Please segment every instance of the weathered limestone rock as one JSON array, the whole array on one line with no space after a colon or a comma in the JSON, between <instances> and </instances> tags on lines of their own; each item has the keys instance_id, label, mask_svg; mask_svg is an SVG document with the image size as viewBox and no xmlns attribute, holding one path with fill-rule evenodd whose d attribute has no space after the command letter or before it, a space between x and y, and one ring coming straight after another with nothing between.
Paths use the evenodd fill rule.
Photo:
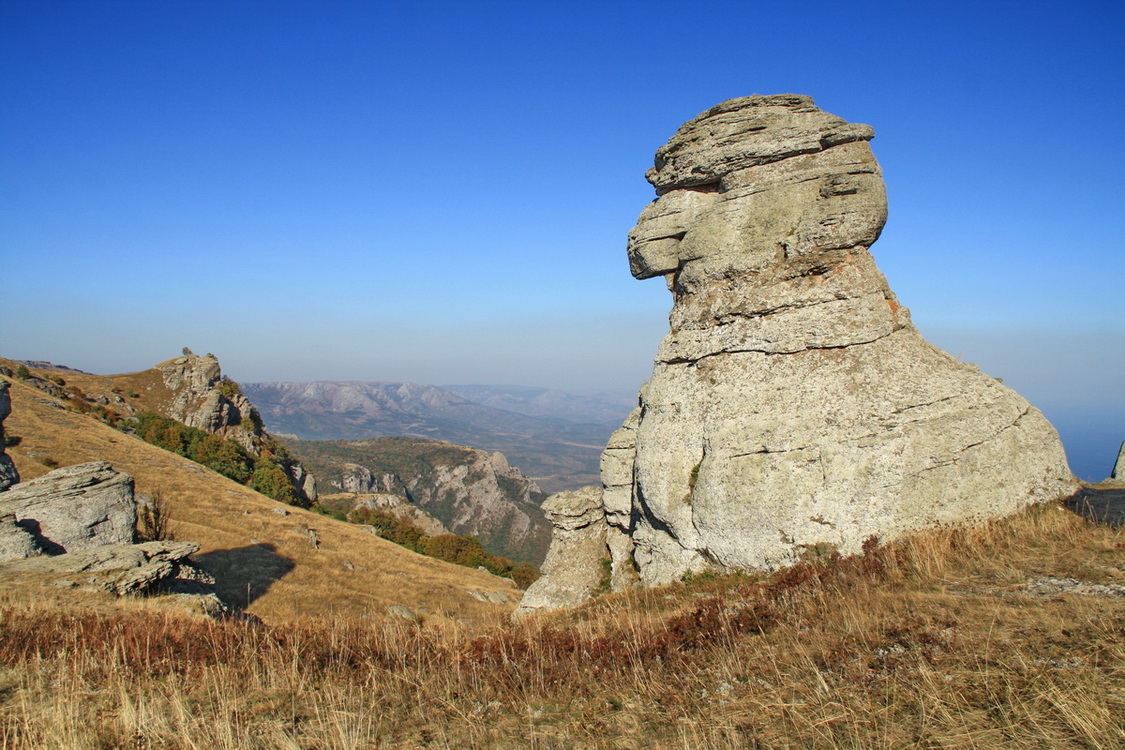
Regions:
<instances>
[{"instance_id":1,"label":"weathered limestone rock","mask_svg":"<svg viewBox=\"0 0 1125 750\"><path fill-rule=\"evenodd\" d=\"M1117 457L1114 468L1110 475L1112 479L1125 481L1125 442L1123 442L1120 448L1118 457Z\"/></svg>"},{"instance_id":2,"label":"weathered limestone rock","mask_svg":"<svg viewBox=\"0 0 1125 750\"><path fill-rule=\"evenodd\" d=\"M2 422L11 414L11 402L9 392L9 382L0 379L0 492L19 482L19 475L10 456L5 453L6 441Z\"/></svg>"},{"instance_id":3,"label":"weathered limestone rock","mask_svg":"<svg viewBox=\"0 0 1125 750\"><path fill-rule=\"evenodd\" d=\"M526 590L515 613L517 617L540 610L574 606L587 600L603 583L606 574L603 562L607 559L605 513L603 509L601 487L589 486L575 491L558 493L549 497L541 506L554 529L550 549L541 569L543 575Z\"/></svg>"},{"instance_id":4,"label":"weathered limestone rock","mask_svg":"<svg viewBox=\"0 0 1125 750\"><path fill-rule=\"evenodd\" d=\"M436 536L451 533L438 519L399 495L391 493L376 493L372 494L358 494L354 499L353 510L361 510L365 509L382 511L410 522L428 536Z\"/></svg>"},{"instance_id":5,"label":"weathered limestone rock","mask_svg":"<svg viewBox=\"0 0 1125 750\"><path fill-rule=\"evenodd\" d=\"M91 548L56 556L43 556L7 563L0 567L0 571L9 574L41 574L69 580L73 583L89 585L120 595L145 593L176 578L189 555L199 550L199 544L192 542L155 541L141 544L113 544Z\"/></svg>"},{"instance_id":6,"label":"weathered limestone rock","mask_svg":"<svg viewBox=\"0 0 1125 750\"><path fill-rule=\"evenodd\" d=\"M17 524L32 534L43 551L53 554L112 544L129 544L133 542L137 518L137 506L134 497L132 476L114 471L106 462L92 462L57 469L37 479L15 485L0 495L0 515L14 515Z\"/></svg>"},{"instance_id":7,"label":"weathered limestone rock","mask_svg":"<svg viewBox=\"0 0 1125 750\"><path fill-rule=\"evenodd\" d=\"M188 425L239 443L252 457L257 457L272 446L271 438L265 430L259 413L237 384L222 375L218 359L212 354L197 356L185 347L184 355L158 364L153 368L160 372L165 387L170 392L171 400L167 407L167 416ZM300 500L311 504L318 498L315 478L296 461L279 464Z\"/></svg>"},{"instance_id":8,"label":"weathered limestone rock","mask_svg":"<svg viewBox=\"0 0 1125 750\"><path fill-rule=\"evenodd\" d=\"M807 96L752 96L724 102L685 124L657 153L655 167L646 174L660 196L643 211L627 245L631 269L637 279L665 275L674 299L670 331L659 348L652 378L643 388L636 427L630 515L623 527L622 493L615 493L606 518L632 541L631 549L618 538L613 544L614 570L634 566L644 585L662 584L703 568L767 570L795 562L805 547L833 544L843 554L855 553L872 534L885 540L925 526L1006 515L1026 505L1070 495L1076 488L1056 433L1038 410L999 382L927 343L916 330L867 252L886 222L886 200L881 173L868 145L874 131L818 110ZM606 487L619 487L620 477L611 470Z\"/></svg>"},{"instance_id":9,"label":"weathered limestone rock","mask_svg":"<svg viewBox=\"0 0 1125 750\"><path fill-rule=\"evenodd\" d=\"M32 533L18 525L14 514L7 514L0 518L0 562L23 559L37 555L41 551Z\"/></svg>"}]
</instances>

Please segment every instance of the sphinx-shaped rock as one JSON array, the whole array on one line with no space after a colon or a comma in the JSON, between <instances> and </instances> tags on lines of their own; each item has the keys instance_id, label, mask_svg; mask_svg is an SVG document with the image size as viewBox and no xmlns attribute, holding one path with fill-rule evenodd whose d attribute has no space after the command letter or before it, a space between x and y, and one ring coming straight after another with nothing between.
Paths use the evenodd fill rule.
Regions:
<instances>
[{"instance_id":1,"label":"sphinx-shaped rock","mask_svg":"<svg viewBox=\"0 0 1125 750\"><path fill-rule=\"evenodd\" d=\"M553 536L547 556L541 568L542 576L526 590L514 615L518 618L540 610L547 610L578 605L590 598L603 582L605 571L603 561L607 560L605 515L602 505L602 490L596 486L588 486L575 491L561 492L551 496L541 505L553 528Z\"/></svg>"},{"instance_id":2,"label":"sphinx-shaped rock","mask_svg":"<svg viewBox=\"0 0 1125 750\"><path fill-rule=\"evenodd\" d=\"M618 509L606 510L609 523L633 542L615 549L615 569L631 562L645 584L662 584L703 568L770 570L796 561L805 548L827 544L846 554L857 552L869 535L887 539L927 526L1009 514L1026 505L1070 495L1076 488L1056 432L1040 412L1008 387L929 344L915 329L868 253L886 221L886 199L880 169L867 143L874 131L820 111L807 96L753 96L724 102L684 125L658 153L647 178L659 192L629 236L628 255L637 278L665 275L674 299L670 331L658 350L652 378L642 390L635 434L631 510L627 523Z\"/></svg>"},{"instance_id":3,"label":"sphinx-shaped rock","mask_svg":"<svg viewBox=\"0 0 1125 750\"><path fill-rule=\"evenodd\" d=\"M686 122L660 150L646 177L658 193L628 237L630 270L637 279L664 276L674 300L669 329L635 411L608 444L602 460L603 505L614 588L665 584L696 570L771 569L796 562L806 548L829 545L844 554L856 553L871 535L885 540L928 526L1006 515L1026 505L1067 496L1077 489L1055 431L1037 409L997 380L925 342L877 269L868 249L883 230L887 206L881 172L868 144L873 130L820 111L807 96L781 95L731 99Z\"/></svg>"}]
</instances>

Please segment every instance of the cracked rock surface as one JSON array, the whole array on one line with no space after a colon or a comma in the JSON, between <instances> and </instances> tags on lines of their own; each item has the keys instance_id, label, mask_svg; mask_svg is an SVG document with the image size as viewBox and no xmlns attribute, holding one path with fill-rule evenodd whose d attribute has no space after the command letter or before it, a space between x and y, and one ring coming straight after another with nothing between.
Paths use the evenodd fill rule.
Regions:
<instances>
[{"instance_id":1,"label":"cracked rock surface","mask_svg":"<svg viewBox=\"0 0 1125 750\"><path fill-rule=\"evenodd\" d=\"M795 562L807 546L832 544L843 554L856 553L871 534L886 539L929 525L1005 515L1029 504L1069 496L1076 488L1056 432L1037 409L1002 383L929 344L914 327L869 253L886 220L887 206L881 171L868 144L874 131L823 112L807 96L751 96L724 102L686 123L659 152L647 177L659 193L630 234L627 253L636 278L664 275L674 300L669 332L660 346L651 380L643 387L635 426L629 513L606 507L615 570L633 566L643 584L657 585L706 568L772 569Z\"/></svg>"},{"instance_id":2,"label":"cracked rock surface","mask_svg":"<svg viewBox=\"0 0 1125 750\"><path fill-rule=\"evenodd\" d=\"M664 584L705 569L770 570L797 562L804 549L828 545L845 555L857 553L870 535L885 540L929 526L1003 516L1030 504L1066 497L1078 490L1056 432L1037 409L998 381L928 343L914 327L869 253L887 218L887 203L881 171L868 144L874 132L819 110L808 96L750 96L724 102L684 124L660 150L646 177L658 192L628 236L628 259L635 278L664 277L673 299L669 331L658 349L651 379L640 391L639 407L613 437L602 458L602 503L613 588ZM549 562L565 542L565 524L558 520ZM573 567L591 568L571 555Z\"/></svg>"}]
</instances>

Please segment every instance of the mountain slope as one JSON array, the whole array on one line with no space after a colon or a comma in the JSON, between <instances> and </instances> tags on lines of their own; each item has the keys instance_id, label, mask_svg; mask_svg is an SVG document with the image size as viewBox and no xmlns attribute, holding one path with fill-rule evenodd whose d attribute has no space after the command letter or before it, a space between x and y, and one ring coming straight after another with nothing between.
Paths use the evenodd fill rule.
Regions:
<instances>
[{"instance_id":1,"label":"mountain slope","mask_svg":"<svg viewBox=\"0 0 1125 750\"><path fill-rule=\"evenodd\" d=\"M243 383L243 391L258 407L266 424L275 432L289 434L305 440L341 440L401 436L446 441L504 453L508 460L537 482L544 491L552 492L597 481L599 455L614 425L577 423L551 418L535 417L486 406L433 386L405 383L383 383L325 381L309 383Z\"/></svg>"},{"instance_id":2,"label":"mountain slope","mask_svg":"<svg viewBox=\"0 0 1125 750\"><path fill-rule=\"evenodd\" d=\"M160 496L170 513L172 530L178 540L199 542L203 547L193 558L218 579L219 596L269 621L295 621L303 618L344 616L383 619L389 617L389 606L402 605L435 622L462 619L484 624L507 614L520 594L510 583L485 573L424 557L368 533L365 529L273 501L184 458L155 447L63 406L62 402L15 379L11 387L13 410L5 423L10 453L24 481L40 476L56 466L102 459L135 477L137 491ZM482 603L471 591L503 594L508 604Z\"/></svg>"},{"instance_id":3,"label":"mountain slope","mask_svg":"<svg viewBox=\"0 0 1125 750\"><path fill-rule=\"evenodd\" d=\"M382 437L358 441L306 441L286 439L285 443L320 479L323 487L331 486L351 492L387 492L401 495L438 519L455 534L476 537L487 552L520 562L541 564L550 540L551 528L539 506L546 496L534 482L508 464L504 456L450 443L401 437Z\"/></svg>"}]
</instances>

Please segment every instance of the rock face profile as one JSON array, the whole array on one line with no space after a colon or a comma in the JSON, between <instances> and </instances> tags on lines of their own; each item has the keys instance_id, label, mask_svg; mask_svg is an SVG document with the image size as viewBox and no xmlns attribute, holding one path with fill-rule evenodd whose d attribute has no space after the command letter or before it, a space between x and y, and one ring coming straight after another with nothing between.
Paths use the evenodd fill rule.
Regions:
<instances>
[{"instance_id":1,"label":"rock face profile","mask_svg":"<svg viewBox=\"0 0 1125 750\"><path fill-rule=\"evenodd\" d=\"M868 536L888 540L915 529L1010 514L1026 505L1070 495L1076 488L1056 432L1040 412L1008 387L929 344L916 330L868 252L885 224L887 205L881 171L868 144L874 131L819 110L807 96L782 95L739 98L723 102L686 123L657 152L654 167L645 174L658 196L642 213L628 240L629 268L638 280L663 275L674 299L669 331L658 349L652 379L641 390L639 407L612 438L602 458L603 506L615 588L669 583L694 570L772 569L797 562L804 550L829 544L843 554L857 553Z\"/></svg>"}]
</instances>

